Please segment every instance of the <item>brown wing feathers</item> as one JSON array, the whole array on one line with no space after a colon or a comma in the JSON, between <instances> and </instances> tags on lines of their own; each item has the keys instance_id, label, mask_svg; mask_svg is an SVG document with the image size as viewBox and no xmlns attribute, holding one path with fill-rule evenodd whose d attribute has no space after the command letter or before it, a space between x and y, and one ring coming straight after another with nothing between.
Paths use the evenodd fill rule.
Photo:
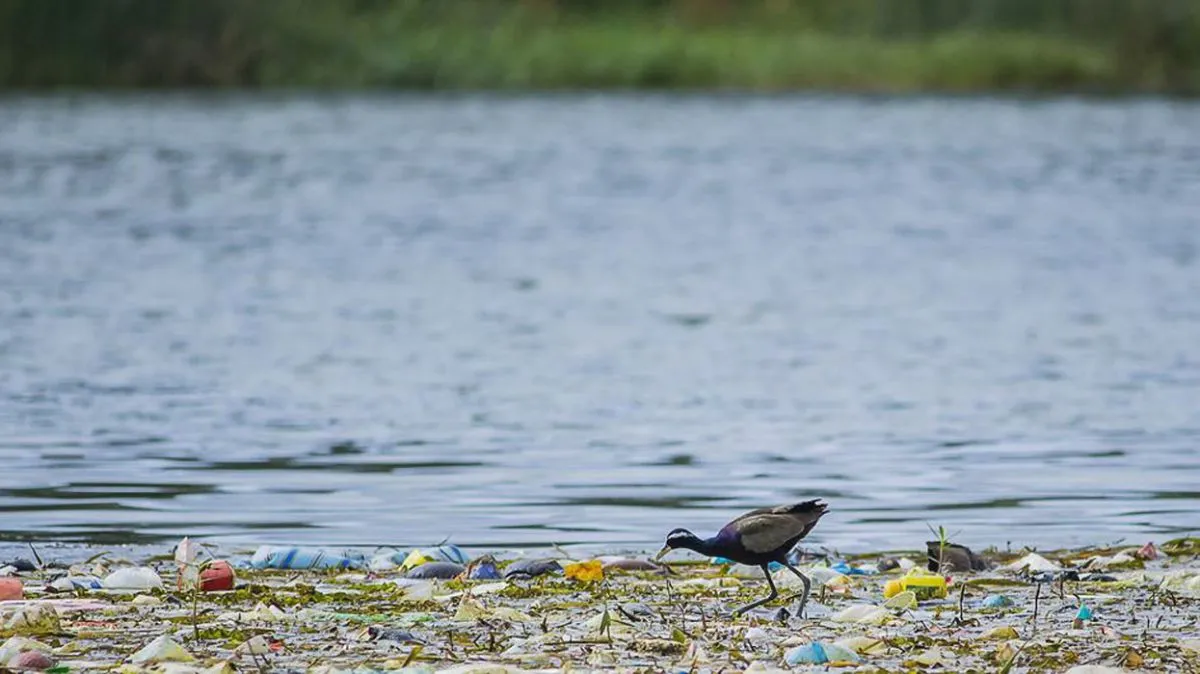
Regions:
<instances>
[{"instance_id":1,"label":"brown wing feathers","mask_svg":"<svg viewBox=\"0 0 1200 674\"><path fill-rule=\"evenodd\" d=\"M794 543L805 536L826 512L826 505L815 500L801 503L758 509L749 512L736 519L733 523L738 532L743 546L751 552L764 553L777 549L791 542Z\"/></svg>"}]
</instances>

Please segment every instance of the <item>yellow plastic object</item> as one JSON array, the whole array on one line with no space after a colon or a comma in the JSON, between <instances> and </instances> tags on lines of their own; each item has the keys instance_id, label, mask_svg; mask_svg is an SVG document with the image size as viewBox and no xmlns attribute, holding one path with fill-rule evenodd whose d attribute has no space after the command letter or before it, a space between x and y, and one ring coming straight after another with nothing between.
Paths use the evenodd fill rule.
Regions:
<instances>
[{"instance_id":1,"label":"yellow plastic object","mask_svg":"<svg viewBox=\"0 0 1200 674\"><path fill-rule=\"evenodd\" d=\"M401 565L401 569L406 571L435 560L426 554L421 550L417 549L411 552L404 560Z\"/></svg>"},{"instance_id":2,"label":"yellow plastic object","mask_svg":"<svg viewBox=\"0 0 1200 674\"><path fill-rule=\"evenodd\" d=\"M598 560L591 560L591 561L568 564L564 569L565 577L587 582L603 580L602 563Z\"/></svg>"},{"instance_id":3,"label":"yellow plastic object","mask_svg":"<svg viewBox=\"0 0 1200 674\"><path fill-rule=\"evenodd\" d=\"M927 575L923 573L910 573L900 578L888 581L884 586L884 598L890 598L906 591L913 591L918 599L945 598L948 594L946 579L939 575Z\"/></svg>"}]
</instances>

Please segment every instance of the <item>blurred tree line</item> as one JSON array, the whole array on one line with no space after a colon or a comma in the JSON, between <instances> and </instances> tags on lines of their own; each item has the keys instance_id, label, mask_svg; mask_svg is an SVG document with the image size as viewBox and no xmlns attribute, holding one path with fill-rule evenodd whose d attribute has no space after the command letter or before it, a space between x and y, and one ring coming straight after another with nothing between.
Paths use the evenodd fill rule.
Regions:
<instances>
[{"instance_id":1,"label":"blurred tree line","mask_svg":"<svg viewBox=\"0 0 1200 674\"><path fill-rule=\"evenodd\" d=\"M886 42L925 40L944 34L1030 34L1097 45L1108 51L1129 78L1152 77L1169 89L1173 82L1195 82L1200 64L1200 0L0 0L0 29L5 47L0 53L0 83L9 88L117 86L156 87L254 86L304 81L298 68L326 69L321 81L336 80L338 67L365 69L363 41L400 43L429 30L455 26L463 45L444 38L437 48L451 51L484 36L492 26L514 21L552 31L559 24L602 20L632 26L649 23L699 30L718 28L842 36Z\"/></svg>"}]
</instances>

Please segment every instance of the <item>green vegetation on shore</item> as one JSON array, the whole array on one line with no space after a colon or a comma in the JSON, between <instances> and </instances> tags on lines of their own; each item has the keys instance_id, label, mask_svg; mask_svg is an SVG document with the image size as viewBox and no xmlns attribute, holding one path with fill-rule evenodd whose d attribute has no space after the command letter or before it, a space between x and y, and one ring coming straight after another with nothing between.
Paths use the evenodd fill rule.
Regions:
<instances>
[{"instance_id":1,"label":"green vegetation on shore","mask_svg":"<svg viewBox=\"0 0 1200 674\"><path fill-rule=\"evenodd\" d=\"M212 87L367 88L439 90L682 89L897 91L1000 91L1009 90L1195 94L1200 91L1200 0L545 0L273 0L269 2L169 0L0 0L0 31L9 50L0 51L0 83L7 89Z\"/></svg>"}]
</instances>

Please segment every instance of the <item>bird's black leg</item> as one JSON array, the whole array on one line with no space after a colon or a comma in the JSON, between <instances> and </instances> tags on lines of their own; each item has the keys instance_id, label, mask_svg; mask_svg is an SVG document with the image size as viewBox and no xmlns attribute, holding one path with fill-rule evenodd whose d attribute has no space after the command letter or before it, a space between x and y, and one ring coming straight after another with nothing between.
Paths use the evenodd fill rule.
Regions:
<instances>
[{"instance_id":1,"label":"bird's black leg","mask_svg":"<svg viewBox=\"0 0 1200 674\"><path fill-rule=\"evenodd\" d=\"M802 597L797 615L803 618L803 612L811 590L811 583L809 579L797 569L785 561L784 564L789 570L800 578L804 587L803 593L788 597L787 601L790 601L798 596Z\"/></svg>"},{"instance_id":2,"label":"bird's black leg","mask_svg":"<svg viewBox=\"0 0 1200 674\"><path fill-rule=\"evenodd\" d=\"M778 596L778 592L769 572L769 565L762 565L762 570L770 588L770 594L766 597L736 609L733 613L735 617L744 613L751 609L771 601Z\"/></svg>"}]
</instances>

